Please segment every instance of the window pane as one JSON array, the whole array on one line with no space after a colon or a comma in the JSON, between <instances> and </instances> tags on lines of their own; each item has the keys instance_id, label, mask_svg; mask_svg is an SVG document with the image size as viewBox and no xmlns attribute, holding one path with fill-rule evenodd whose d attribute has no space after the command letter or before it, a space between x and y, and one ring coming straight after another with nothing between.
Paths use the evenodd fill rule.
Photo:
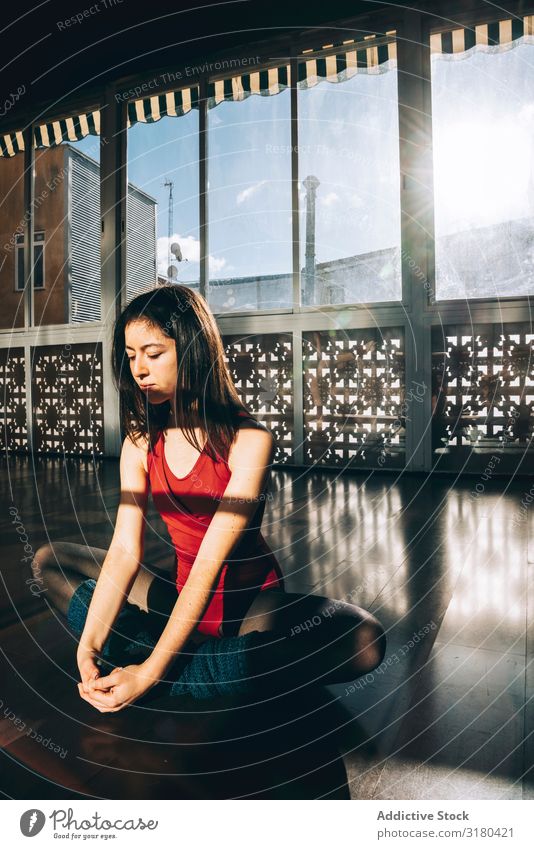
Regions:
<instances>
[{"instance_id":1,"label":"window pane","mask_svg":"<svg viewBox=\"0 0 534 849\"><path fill-rule=\"evenodd\" d=\"M193 109L180 117L165 117L152 124L136 123L128 131L127 282L127 301L156 283L176 282L198 288L200 248L199 237L198 164L198 109Z\"/></svg>"},{"instance_id":2,"label":"window pane","mask_svg":"<svg viewBox=\"0 0 534 849\"><path fill-rule=\"evenodd\" d=\"M19 255L22 251L18 247L20 234L24 227L24 153L19 153L11 157L0 157L0 234L0 294L2 301L2 308L0 312L0 328L7 329L24 326L23 293L16 290L16 264L20 270ZM22 269L20 269L21 286L24 286Z\"/></svg>"},{"instance_id":3,"label":"window pane","mask_svg":"<svg viewBox=\"0 0 534 849\"><path fill-rule=\"evenodd\" d=\"M290 150L290 93L288 89L271 96L251 95L241 102L224 101L208 111L209 259L209 299L211 308L216 312L286 308L293 305L292 288L291 163Z\"/></svg>"},{"instance_id":4,"label":"window pane","mask_svg":"<svg viewBox=\"0 0 534 849\"><path fill-rule=\"evenodd\" d=\"M42 288L44 284L44 258L43 245L37 243L34 247L34 262L35 266L34 275L34 288Z\"/></svg>"},{"instance_id":5,"label":"window pane","mask_svg":"<svg viewBox=\"0 0 534 849\"><path fill-rule=\"evenodd\" d=\"M359 72L349 79L338 83L324 81L298 91L299 150L300 263L303 305L401 300L400 223L399 142L396 69L390 68L378 73Z\"/></svg>"},{"instance_id":6,"label":"window pane","mask_svg":"<svg viewBox=\"0 0 534 849\"><path fill-rule=\"evenodd\" d=\"M38 288L42 288L44 284L44 261L43 244L38 243L44 241L44 234L34 234L34 287ZM24 288L24 239L18 237L16 248L16 289L21 292Z\"/></svg>"},{"instance_id":7,"label":"window pane","mask_svg":"<svg viewBox=\"0 0 534 849\"><path fill-rule=\"evenodd\" d=\"M534 46L516 41L502 52L491 53L475 48L468 54L435 54L432 61L432 106L434 173L436 257L436 295L438 299L483 298L531 294L534 290L534 145L532 140L534 132Z\"/></svg>"},{"instance_id":8,"label":"window pane","mask_svg":"<svg viewBox=\"0 0 534 849\"><path fill-rule=\"evenodd\" d=\"M16 281L16 287L18 291L23 291L25 283L24 278L24 243L17 245L16 251L17 253L17 267L16 272L17 276Z\"/></svg>"}]
</instances>

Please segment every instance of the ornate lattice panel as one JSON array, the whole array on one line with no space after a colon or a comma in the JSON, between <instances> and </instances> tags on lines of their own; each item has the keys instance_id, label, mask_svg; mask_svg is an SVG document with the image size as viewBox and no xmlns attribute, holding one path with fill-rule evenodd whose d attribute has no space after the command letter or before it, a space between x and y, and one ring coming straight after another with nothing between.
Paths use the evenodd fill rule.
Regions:
<instances>
[{"instance_id":1,"label":"ornate lattice panel","mask_svg":"<svg viewBox=\"0 0 534 849\"><path fill-rule=\"evenodd\" d=\"M0 433L0 444L2 451L28 451L26 400L26 389L24 348L9 349L3 348L0 352L0 381L1 401L3 412Z\"/></svg>"},{"instance_id":2,"label":"ornate lattice panel","mask_svg":"<svg viewBox=\"0 0 534 849\"><path fill-rule=\"evenodd\" d=\"M32 348L33 416L34 450L38 453L58 453L70 455L102 455L104 451L102 360L102 343L85 343L81 344Z\"/></svg>"},{"instance_id":3,"label":"ornate lattice panel","mask_svg":"<svg viewBox=\"0 0 534 849\"><path fill-rule=\"evenodd\" d=\"M371 328L358 330L328 330L303 333L304 451L305 462L320 465L352 467L403 467L405 454L404 439L409 407L420 393L415 387L408 398L405 392L404 333L401 328L389 328L385 330Z\"/></svg>"},{"instance_id":4,"label":"ornate lattice panel","mask_svg":"<svg viewBox=\"0 0 534 849\"><path fill-rule=\"evenodd\" d=\"M277 447L274 462L279 463L287 462L291 458L293 450L293 392L292 337L290 333L280 334L229 335L223 337L227 364L241 399L254 414L272 431L277 443Z\"/></svg>"},{"instance_id":5,"label":"ornate lattice panel","mask_svg":"<svg viewBox=\"0 0 534 849\"><path fill-rule=\"evenodd\" d=\"M432 333L432 378L433 450L440 455L498 452L520 455L533 450L534 416L534 334L528 323L519 324L434 327Z\"/></svg>"}]
</instances>

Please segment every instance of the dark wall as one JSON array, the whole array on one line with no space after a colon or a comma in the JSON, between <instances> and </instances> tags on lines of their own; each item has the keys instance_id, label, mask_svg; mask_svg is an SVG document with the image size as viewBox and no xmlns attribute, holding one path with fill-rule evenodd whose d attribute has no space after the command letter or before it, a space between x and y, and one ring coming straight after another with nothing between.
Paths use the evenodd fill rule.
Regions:
<instances>
[{"instance_id":1,"label":"dark wall","mask_svg":"<svg viewBox=\"0 0 534 849\"><path fill-rule=\"evenodd\" d=\"M232 0L218 3L196 0L180 4L169 0L152 0L148 2L129 0L51 0L40 5L24 1L20 3L6 3L3 8L0 53L4 69L1 73L1 106L9 94L24 85L26 92L4 117L0 115L0 128L12 125L15 114L22 115L34 104L52 103L80 89L168 63L170 67L190 61L202 61L213 52L250 42L284 30L317 25L334 17L346 17L383 4L338 0L327 4L315 0L280 2L276 0ZM93 14L88 13L81 23L66 25L65 20L92 8L96 10Z\"/></svg>"}]
</instances>

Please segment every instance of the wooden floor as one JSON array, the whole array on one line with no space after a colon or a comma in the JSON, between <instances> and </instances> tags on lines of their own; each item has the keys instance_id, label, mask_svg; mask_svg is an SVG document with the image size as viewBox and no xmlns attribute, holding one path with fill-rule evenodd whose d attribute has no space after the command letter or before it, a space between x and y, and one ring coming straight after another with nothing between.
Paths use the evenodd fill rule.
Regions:
<instances>
[{"instance_id":1,"label":"wooden floor","mask_svg":"<svg viewBox=\"0 0 534 849\"><path fill-rule=\"evenodd\" d=\"M187 698L165 699L110 715L100 714L78 698L74 639L40 596L33 597L26 582L31 573L20 535L24 533L33 552L48 539L77 541L107 548L118 503L118 462L16 457L1 460L8 490L1 508L7 524L2 557L0 689L1 794L14 798L149 798L534 799L533 693L534 519L520 505L532 482L432 476L352 475L279 469L273 472L273 499L267 503L263 531L283 566L288 590L319 594L354 602L376 613L388 631L388 649L383 669L357 681L318 690L311 698L287 697L244 708L235 698L199 703ZM173 554L162 522L151 509L145 560L170 567ZM10 509L17 509L17 525L13 524Z\"/></svg>"}]
</instances>

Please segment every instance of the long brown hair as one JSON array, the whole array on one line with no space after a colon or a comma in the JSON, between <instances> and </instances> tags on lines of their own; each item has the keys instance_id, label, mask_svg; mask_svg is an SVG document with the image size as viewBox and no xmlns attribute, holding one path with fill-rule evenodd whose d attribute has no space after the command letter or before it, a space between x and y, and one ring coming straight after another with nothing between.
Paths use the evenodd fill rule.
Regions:
<instances>
[{"instance_id":1,"label":"long brown hair","mask_svg":"<svg viewBox=\"0 0 534 849\"><path fill-rule=\"evenodd\" d=\"M158 328L168 337L175 340L178 369L176 393L176 425L183 430L186 440L201 452L194 428L198 426L206 439L206 452L215 460L217 455L226 457L237 431L237 413L242 411L255 418L241 401L224 359L224 348L218 327L205 299L192 289L180 284L156 286L134 298L125 308L115 322L113 333L112 362L114 381L120 395L120 422L122 432L136 443L140 437L146 437L152 447L160 432L167 427L171 407L170 400L157 405L150 403L133 378L125 348L125 329L129 322L141 321Z\"/></svg>"}]
</instances>

